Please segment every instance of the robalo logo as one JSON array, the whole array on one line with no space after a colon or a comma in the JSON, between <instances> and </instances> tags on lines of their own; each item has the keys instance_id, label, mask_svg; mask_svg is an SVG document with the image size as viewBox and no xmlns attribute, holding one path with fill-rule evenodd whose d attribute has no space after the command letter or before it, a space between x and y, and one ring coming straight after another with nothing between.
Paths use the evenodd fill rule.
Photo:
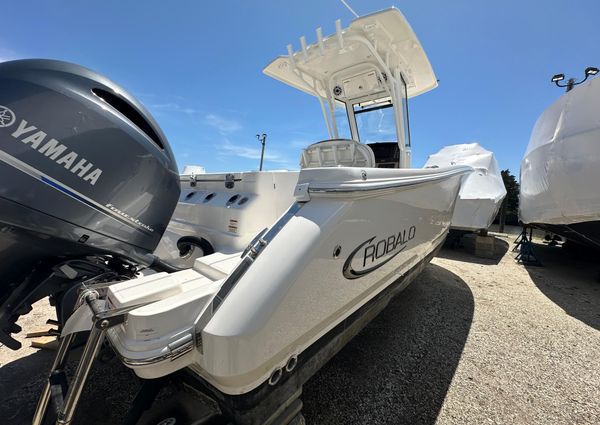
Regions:
<instances>
[{"instance_id":1,"label":"robalo logo","mask_svg":"<svg viewBox=\"0 0 600 425\"><path fill-rule=\"evenodd\" d=\"M10 109L2 105L0 105L0 127L8 127L12 125L15 121L16 117L13 111Z\"/></svg>"},{"instance_id":2,"label":"robalo logo","mask_svg":"<svg viewBox=\"0 0 600 425\"><path fill-rule=\"evenodd\" d=\"M356 247L350 254L343 265L342 272L345 278L350 279L356 279L364 276L383 266L399 254L406 248L409 241L413 240L416 234L416 226L413 225L408 228L380 239L375 236L368 239Z\"/></svg>"}]
</instances>

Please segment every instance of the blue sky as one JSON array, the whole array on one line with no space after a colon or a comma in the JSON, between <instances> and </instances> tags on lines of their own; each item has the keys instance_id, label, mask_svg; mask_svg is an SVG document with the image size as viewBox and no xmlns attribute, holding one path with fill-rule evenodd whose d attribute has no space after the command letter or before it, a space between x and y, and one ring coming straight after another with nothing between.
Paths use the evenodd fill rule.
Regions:
<instances>
[{"instance_id":1,"label":"blue sky","mask_svg":"<svg viewBox=\"0 0 600 425\"><path fill-rule=\"evenodd\" d=\"M298 36L304 35L313 43L315 27L322 26L325 34L334 33L334 20L341 17L344 27L354 16L337 0L277 1L107 1L97 2L74 0L30 2L25 0L4 5L0 37L0 60L36 57L60 59L78 63L102 73L137 96L154 115L169 139L181 169L186 164L204 165L208 171L258 169L259 144L254 135L267 132L266 169L297 168L300 148L327 136L317 100L262 75L262 69L275 57L285 53L288 42L299 48ZM563 92L549 83L550 76L560 72L579 78L586 66L600 66L597 23L600 12L600 1L551 1L415 0L411 1L349 0L350 5L361 15L391 6L399 8L413 27L430 59L441 86L410 101L414 167L422 166L428 155L449 144L477 141L495 153L502 168L510 168L516 175L534 123L541 112Z\"/></svg>"}]
</instances>

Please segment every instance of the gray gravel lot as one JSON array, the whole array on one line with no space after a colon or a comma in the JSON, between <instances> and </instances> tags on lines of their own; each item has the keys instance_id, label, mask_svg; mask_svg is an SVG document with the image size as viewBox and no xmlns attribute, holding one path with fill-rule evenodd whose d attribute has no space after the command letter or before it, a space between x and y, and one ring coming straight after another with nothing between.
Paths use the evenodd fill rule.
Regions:
<instances>
[{"instance_id":1,"label":"gray gravel lot","mask_svg":"<svg viewBox=\"0 0 600 425\"><path fill-rule=\"evenodd\" d=\"M538 245L537 250L545 264L544 268L524 267L515 263L508 242L498 244L498 260L480 260L462 249L444 249L408 289L398 297L303 388L304 413L309 424L598 424L600 410L600 263L565 254L563 248ZM52 354L27 348L15 353L2 346L0 353L0 424L26 424L30 421ZM125 410L136 386L132 373L114 360L96 365L78 413L78 424L115 423ZM41 326L51 311L40 303L21 323L26 330Z\"/></svg>"}]
</instances>

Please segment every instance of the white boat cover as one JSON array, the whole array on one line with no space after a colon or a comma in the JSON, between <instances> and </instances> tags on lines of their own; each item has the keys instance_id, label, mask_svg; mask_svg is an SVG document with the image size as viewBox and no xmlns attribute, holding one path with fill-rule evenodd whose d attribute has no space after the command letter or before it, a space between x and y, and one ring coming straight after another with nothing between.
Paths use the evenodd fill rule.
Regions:
<instances>
[{"instance_id":1,"label":"white boat cover","mask_svg":"<svg viewBox=\"0 0 600 425\"><path fill-rule=\"evenodd\" d=\"M528 147L521 164L520 209L520 219L525 223L570 224L581 222L600 220L600 79L596 78L575 88L562 96L542 113L534 126Z\"/></svg>"},{"instance_id":2,"label":"white boat cover","mask_svg":"<svg viewBox=\"0 0 600 425\"><path fill-rule=\"evenodd\" d=\"M489 228L495 217L506 194L506 190L501 176L499 167L493 153L483 148L477 143L448 145L435 154L429 156L424 168L435 167L443 167L451 165L467 165L473 167L475 171L466 177L461 187L452 218L451 228L455 229L476 231Z\"/></svg>"},{"instance_id":3,"label":"white boat cover","mask_svg":"<svg viewBox=\"0 0 600 425\"><path fill-rule=\"evenodd\" d=\"M196 175L201 174L205 174L206 172L205 168L203 166L195 165L185 165L181 174L181 175L185 175L188 176L193 174Z\"/></svg>"}]
</instances>

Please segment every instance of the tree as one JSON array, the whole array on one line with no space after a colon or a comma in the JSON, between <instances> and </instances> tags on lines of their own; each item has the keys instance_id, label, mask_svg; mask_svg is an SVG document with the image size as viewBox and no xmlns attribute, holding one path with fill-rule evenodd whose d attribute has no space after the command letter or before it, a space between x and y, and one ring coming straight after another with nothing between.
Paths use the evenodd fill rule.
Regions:
<instances>
[{"instance_id":1,"label":"tree","mask_svg":"<svg viewBox=\"0 0 600 425\"><path fill-rule=\"evenodd\" d=\"M501 217L504 213L504 223L512 225L518 225L519 223L518 213L519 197L519 184L513 174L511 174L509 169L500 171L507 193L499 212L494 222L500 222L501 228L503 227Z\"/></svg>"}]
</instances>

